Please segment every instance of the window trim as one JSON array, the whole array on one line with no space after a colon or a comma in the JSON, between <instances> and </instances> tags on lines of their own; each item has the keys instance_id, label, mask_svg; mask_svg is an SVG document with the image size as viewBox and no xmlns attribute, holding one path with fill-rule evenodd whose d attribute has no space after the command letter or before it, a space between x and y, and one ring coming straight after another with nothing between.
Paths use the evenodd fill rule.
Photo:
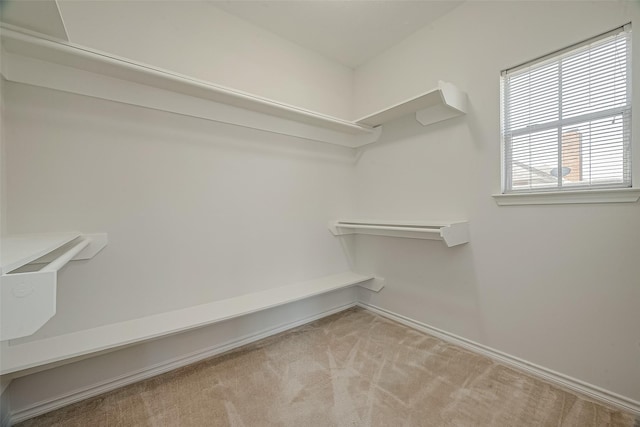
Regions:
<instances>
[{"instance_id":1,"label":"window trim","mask_svg":"<svg viewBox=\"0 0 640 427\"><path fill-rule=\"evenodd\" d=\"M594 189L570 191L550 191L534 193L505 193L491 195L499 206L524 205L572 204L617 203L636 203L640 198L640 188L608 188Z\"/></svg>"},{"instance_id":2,"label":"window trim","mask_svg":"<svg viewBox=\"0 0 640 427\"><path fill-rule=\"evenodd\" d=\"M514 72L531 65L551 60L565 53L610 36L621 31L631 31L631 22L596 36L506 69L500 73L500 138L501 142L500 151L500 173L501 193L491 195L499 206L592 203L636 203L640 198L640 187L634 186L636 172L631 171L630 182L631 186L599 188L595 186L573 190L558 190L554 188L547 189L507 190L507 184L508 174L505 167L507 154L505 135L503 131L505 124L505 95L504 90L508 90L504 85L503 80L508 72ZM634 56L630 53L630 57L627 63L627 75L628 83L627 88L631 111L633 111L632 82L631 64ZM558 124L554 122L540 125L540 129L530 127L518 130L518 134L551 128ZM603 112L591 113L594 117L610 113L614 110L627 110L629 107L616 107ZM629 146L630 153L627 160L633 161L633 131ZM633 127L634 122L630 121L629 126ZM579 116L579 120L584 120L584 116ZM637 169L640 165L635 165Z\"/></svg>"}]
</instances>

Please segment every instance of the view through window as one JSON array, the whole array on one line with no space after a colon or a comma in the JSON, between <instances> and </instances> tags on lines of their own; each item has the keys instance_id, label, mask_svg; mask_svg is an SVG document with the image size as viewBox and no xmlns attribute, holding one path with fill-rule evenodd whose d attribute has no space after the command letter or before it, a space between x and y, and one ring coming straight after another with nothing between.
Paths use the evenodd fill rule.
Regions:
<instances>
[{"instance_id":1,"label":"view through window","mask_svg":"<svg viewBox=\"0 0 640 427\"><path fill-rule=\"evenodd\" d=\"M600 188L631 187L631 24L546 57L502 72L503 192L535 192Z\"/></svg>"}]
</instances>

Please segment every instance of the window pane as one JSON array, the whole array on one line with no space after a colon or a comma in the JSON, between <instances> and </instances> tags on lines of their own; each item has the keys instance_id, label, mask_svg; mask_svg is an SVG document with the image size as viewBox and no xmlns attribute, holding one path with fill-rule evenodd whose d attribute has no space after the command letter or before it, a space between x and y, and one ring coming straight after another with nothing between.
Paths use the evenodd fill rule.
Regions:
<instances>
[{"instance_id":1,"label":"window pane","mask_svg":"<svg viewBox=\"0 0 640 427\"><path fill-rule=\"evenodd\" d=\"M595 48L587 49L569 56L562 61L562 114L564 119L617 107L621 107L627 104L627 47L624 37L619 37L605 41Z\"/></svg>"},{"instance_id":2,"label":"window pane","mask_svg":"<svg viewBox=\"0 0 640 427\"><path fill-rule=\"evenodd\" d=\"M563 128L563 166L569 168L570 172L563 178L563 185L571 186L582 185L602 185L623 183L630 171L625 170L624 142L625 124L621 115L581 123L572 126Z\"/></svg>"},{"instance_id":3,"label":"window pane","mask_svg":"<svg viewBox=\"0 0 640 427\"><path fill-rule=\"evenodd\" d=\"M526 127L531 125L553 121L558 119L559 104L558 89L559 85L558 70L558 62L543 67L510 79L509 86L509 104L510 108L509 123L511 129Z\"/></svg>"},{"instance_id":4,"label":"window pane","mask_svg":"<svg viewBox=\"0 0 640 427\"><path fill-rule=\"evenodd\" d=\"M585 42L572 50L566 50L554 57L548 57L503 73L503 109L502 114L504 150L505 191L536 191L583 189L595 187L631 187L631 161L630 32L629 26Z\"/></svg>"},{"instance_id":5,"label":"window pane","mask_svg":"<svg viewBox=\"0 0 640 427\"><path fill-rule=\"evenodd\" d=\"M513 189L520 190L542 188L555 188L558 184L558 178L551 173L558 166L558 133L557 129L530 134L521 135L512 139L512 155L511 176Z\"/></svg>"}]
</instances>

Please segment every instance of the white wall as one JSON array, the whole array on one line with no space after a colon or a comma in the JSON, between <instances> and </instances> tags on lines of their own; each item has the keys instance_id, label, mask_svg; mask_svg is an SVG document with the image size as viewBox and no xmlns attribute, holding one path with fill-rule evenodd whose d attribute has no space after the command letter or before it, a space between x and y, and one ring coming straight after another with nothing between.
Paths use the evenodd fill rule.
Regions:
<instances>
[{"instance_id":1,"label":"white wall","mask_svg":"<svg viewBox=\"0 0 640 427\"><path fill-rule=\"evenodd\" d=\"M74 1L61 0L59 5L71 42L101 50L260 96L342 118L350 118L352 111L352 85L353 71L349 68L233 16L204 1Z\"/></svg>"},{"instance_id":2,"label":"white wall","mask_svg":"<svg viewBox=\"0 0 640 427\"><path fill-rule=\"evenodd\" d=\"M7 227L10 234L20 233L73 230L109 233L109 245L91 261L68 264L58 275L57 315L29 340L123 320L317 278L349 269L338 240L325 228L329 220L352 210L353 151L342 147L316 143L19 84L5 84L5 127Z\"/></svg>"},{"instance_id":3,"label":"white wall","mask_svg":"<svg viewBox=\"0 0 640 427\"><path fill-rule=\"evenodd\" d=\"M357 209L360 217L469 219L472 239L468 245L448 249L439 242L402 240L367 236L357 240L358 269L385 277L388 285L379 295L362 294L370 303L640 401L640 203L629 204L498 207L490 195L500 192L499 73L504 69L630 22L640 25L640 9L636 2L467 2L440 20L356 70L356 114L364 114L434 87L439 79L451 81L469 93L470 114L423 129L409 116L385 127L383 141L365 150L357 165ZM640 81L640 27L634 30L634 81ZM635 163L640 167L639 121L636 113L633 124ZM640 93L636 84L633 108L640 111Z\"/></svg>"},{"instance_id":4,"label":"white wall","mask_svg":"<svg viewBox=\"0 0 640 427\"><path fill-rule=\"evenodd\" d=\"M335 273L349 268L339 241L326 230L327 220L352 213L365 217L469 219L471 226L471 244L447 249L441 242L362 236L355 239L358 270L387 278L387 285L380 294L360 293L368 302L640 401L640 309L640 204L525 207L497 207L490 195L499 191L498 77L500 70L612 28L639 16L638 6L627 2L587 3L468 2L355 72L355 116L360 116L434 87L438 79L451 80L470 94L469 115L423 129L410 116L385 126L382 142L365 149L354 168L351 150L17 84L5 85L5 130L7 230L14 233L73 229L109 232L110 245L91 261L70 264L59 274L58 315L34 337L38 338ZM271 36L240 26L237 48L211 47L216 54L203 60L201 53L217 43L215 21L199 8L204 21L175 29L198 48L197 55L184 53L184 44L162 26L180 22L168 2L155 2L154 18L143 14L136 1L118 5L78 2L61 5L72 41L312 109L349 116L349 74L326 64L312 53L300 53L300 68L280 66L297 60L296 46L270 40L272 49L286 51L282 61L259 57L257 49L242 50ZM48 398L158 362L149 355L175 347L185 337L180 336L14 380L9 389L19 411ZM302 303L282 310L278 322L285 323L353 301L353 294L345 291L312 308ZM264 320L254 316L243 331L254 333ZM191 334L186 339L218 333L215 327ZM94 8L97 17L83 16L83 8ZM223 26L234 20L215 13ZM240 73L262 71L257 80ZM235 332L235 326L223 326L219 333ZM195 349L203 342L195 339L186 348ZM145 39L141 21L153 36ZM635 59L640 43L634 34ZM190 8L210 6L180 2ZM640 132L636 114L633 133ZM504 38L496 29L511 33Z\"/></svg>"}]
</instances>

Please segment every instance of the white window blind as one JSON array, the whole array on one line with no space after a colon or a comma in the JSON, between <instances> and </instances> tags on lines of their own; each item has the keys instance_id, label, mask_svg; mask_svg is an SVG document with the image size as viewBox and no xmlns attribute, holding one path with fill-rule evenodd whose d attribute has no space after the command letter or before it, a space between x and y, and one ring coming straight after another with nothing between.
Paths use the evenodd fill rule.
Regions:
<instances>
[{"instance_id":1,"label":"white window blind","mask_svg":"<svg viewBox=\"0 0 640 427\"><path fill-rule=\"evenodd\" d=\"M572 190L631 187L631 24L545 57L502 72L503 189L505 193Z\"/></svg>"}]
</instances>

